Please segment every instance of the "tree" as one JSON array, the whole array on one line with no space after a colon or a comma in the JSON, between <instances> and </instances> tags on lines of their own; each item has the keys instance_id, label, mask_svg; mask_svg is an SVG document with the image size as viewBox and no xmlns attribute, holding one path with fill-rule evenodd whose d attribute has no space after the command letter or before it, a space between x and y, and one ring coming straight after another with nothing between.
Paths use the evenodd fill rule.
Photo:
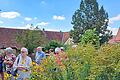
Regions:
<instances>
[{"instance_id":1,"label":"tree","mask_svg":"<svg viewBox=\"0 0 120 80\"><path fill-rule=\"evenodd\" d=\"M48 40L45 38L41 30L39 29L34 28L36 29L32 30L29 29L25 30L24 30L20 33L18 33L16 37L16 41L22 45L23 46L27 48L28 48L30 54L31 53L32 53L34 49L35 48L39 46L45 46Z\"/></svg>"},{"instance_id":2,"label":"tree","mask_svg":"<svg viewBox=\"0 0 120 80\"><path fill-rule=\"evenodd\" d=\"M81 36L85 33L85 31L89 29L93 29L96 28L96 33L99 37L100 38L100 42L101 44L107 41L108 41L111 36L112 32L111 31L107 29L109 19L108 18L108 13L104 10L103 6L99 8L99 6L96 0L81 0L80 7L79 9L75 11L74 15L72 16L72 20L71 24L73 25L73 30L71 30L71 36L72 36L75 43L81 42L80 41Z\"/></svg>"},{"instance_id":3,"label":"tree","mask_svg":"<svg viewBox=\"0 0 120 80\"><path fill-rule=\"evenodd\" d=\"M95 45L96 49L97 48L100 46L99 37L98 35L97 37L97 34L95 32L96 29L91 30L91 29L87 30L85 32L82 36L80 40L82 44L87 44L91 43L91 44Z\"/></svg>"},{"instance_id":4,"label":"tree","mask_svg":"<svg viewBox=\"0 0 120 80\"><path fill-rule=\"evenodd\" d=\"M56 47L61 47L65 46L61 43L57 41L53 40L52 40L45 46L45 50L54 49L54 51Z\"/></svg>"}]
</instances>

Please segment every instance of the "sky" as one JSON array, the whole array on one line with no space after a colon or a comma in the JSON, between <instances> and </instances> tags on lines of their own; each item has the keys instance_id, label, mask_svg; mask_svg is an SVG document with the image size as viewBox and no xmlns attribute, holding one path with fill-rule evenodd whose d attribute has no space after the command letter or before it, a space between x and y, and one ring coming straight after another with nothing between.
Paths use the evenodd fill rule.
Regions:
<instances>
[{"instance_id":1,"label":"sky","mask_svg":"<svg viewBox=\"0 0 120 80\"><path fill-rule=\"evenodd\" d=\"M14 28L25 29L30 27L30 24L33 24L33 26L37 26L41 29L43 29L51 31L61 31L66 32L71 30L73 26L71 25L72 17L72 16L77 9L79 8L80 2L82 0L0 0L0 10L1 8L0 15L0 27L10 28ZM112 30L113 31L113 35L116 35L118 29L120 25L120 4L120 0L101 0L97 0L99 4L99 6L103 6L105 9L107 13L108 11L109 17L109 24L108 29Z\"/></svg>"}]
</instances>

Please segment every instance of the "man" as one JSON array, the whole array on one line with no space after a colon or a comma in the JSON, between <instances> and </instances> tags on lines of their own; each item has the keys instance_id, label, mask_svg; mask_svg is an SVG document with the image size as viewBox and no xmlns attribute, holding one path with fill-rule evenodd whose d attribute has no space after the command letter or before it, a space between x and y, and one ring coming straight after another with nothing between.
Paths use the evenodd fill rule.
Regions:
<instances>
[{"instance_id":1,"label":"man","mask_svg":"<svg viewBox=\"0 0 120 80\"><path fill-rule=\"evenodd\" d=\"M35 62L39 65L41 63L42 59L46 57L45 53L42 51L42 47L37 47L37 51L35 57Z\"/></svg>"}]
</instances>

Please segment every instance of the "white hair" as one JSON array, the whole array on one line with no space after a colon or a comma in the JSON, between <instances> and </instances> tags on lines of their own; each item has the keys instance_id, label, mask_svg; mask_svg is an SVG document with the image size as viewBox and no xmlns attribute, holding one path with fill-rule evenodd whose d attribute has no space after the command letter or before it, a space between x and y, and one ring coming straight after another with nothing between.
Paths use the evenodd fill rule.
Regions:
<instances>
[{"instance_id":1,"label":"white hair","mask_svg":"<svg viewBox=\"0 0 120 80\"><path fill-rule=\"evenodd\" d=\"M12 54L13 53L13 49L10 47L6 48L5 51L7 51L7 52Z\"/></svg>"},{"instance_id":2,"label":"white hair","mask_svg":"<svg viewBox=\"0 0 120 80\"><path fill-rule=\"evenodd\" d=\"M55 53L57 53L61 52L61 48L57 47L56 49L55 47Z\"/></svg>"},{"instance_id":3,"label":"white hair","mask_svg":"<svg viewBox=\"0 0 120 80\"><path fill-rule=\"evenodd\" d=\"M39 46L39 47L36 48L39 49L40 48L41 49L43 48Z\"/></svg>"},{"instance_id":4,"label":"white hair","mask_svg":"<svg viewBox=\"0 0 120 80\"><path fill-rule=\"evenodd\" d=\"M24 47L23 48L22 46L21 51L25 51L28 55L28 49Z\"/></svg>"}]
</instances>

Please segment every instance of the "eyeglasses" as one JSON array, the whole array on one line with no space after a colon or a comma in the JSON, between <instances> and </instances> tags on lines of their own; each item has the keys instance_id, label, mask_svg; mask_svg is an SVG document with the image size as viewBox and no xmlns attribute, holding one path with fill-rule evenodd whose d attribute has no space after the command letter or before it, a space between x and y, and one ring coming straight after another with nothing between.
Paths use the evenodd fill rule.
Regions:
<instances>
[{"instance_id":1,"label":"eyeglasses","mask_svg":"<svg viewBox=\"0 0 120 80\"><path fill-rule=\"evenodd\" d=\"M21 51L21 53L25 53L25 51Z\"/></svg>"}]
</instances>

